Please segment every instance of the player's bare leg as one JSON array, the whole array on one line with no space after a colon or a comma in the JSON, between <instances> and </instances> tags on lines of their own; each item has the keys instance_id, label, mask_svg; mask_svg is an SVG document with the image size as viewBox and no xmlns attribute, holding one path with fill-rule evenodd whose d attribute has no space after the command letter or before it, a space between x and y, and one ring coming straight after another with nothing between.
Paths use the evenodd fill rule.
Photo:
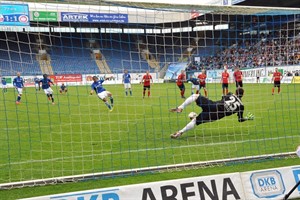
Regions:
<instances>
[{"instance_id":1,"label":"player's bare leg","mask_svg":"<svg viewBox=\"0 0 300 200\"><path fill-rule=\"evenodd\" d=\"M114 106L114 100L111 92L107 91L108 96L110 99L110 111L112 111Z\"/></svg>"},{"instance_id":2,"label":"player's bare leg","mask_svg":"<svg viewBox=\"0 0 300 200\"><path fill-rule=\"evenodd\" d=\"M207 90L208 89L204 88L205 97L207 97Z\"/></svg>"}]
</instances>

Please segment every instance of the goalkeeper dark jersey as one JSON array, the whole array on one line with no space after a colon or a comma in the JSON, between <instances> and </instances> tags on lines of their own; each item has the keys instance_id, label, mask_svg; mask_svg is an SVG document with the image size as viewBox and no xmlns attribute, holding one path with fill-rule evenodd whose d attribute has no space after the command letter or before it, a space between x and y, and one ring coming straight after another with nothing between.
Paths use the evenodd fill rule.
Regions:
<instances>
[{"instance_id":1,"label":"goalkeeper dark jersey","mask_svg":"<svg viewBox=\"0 0 300 200\"><path fill-rule=\"evenodd\" d=\"M215 121L221 119L226 116L229 116L233 114L237 113L239 123L245 121L244 117L243 119L244 106L240 99L235 95L231 93L228 93L228 94L218 101L213 101L208 99L208 98L201 96L197 97L196 103L198 106L202 108L202 112L196 117L196 124L198 125L202 123L205 123Z\"/></svg>"}]
</instances>

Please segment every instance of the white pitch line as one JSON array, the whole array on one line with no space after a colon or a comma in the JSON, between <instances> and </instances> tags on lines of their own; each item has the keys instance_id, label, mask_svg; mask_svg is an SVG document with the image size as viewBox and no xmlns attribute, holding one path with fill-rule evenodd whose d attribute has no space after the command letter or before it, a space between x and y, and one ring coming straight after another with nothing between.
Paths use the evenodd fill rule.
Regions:
<instances>
[{"instance_id":1,"label":"white pitch line","mask_svg":"<svg viewBox=\"0 0 300 200\"><path fill-rule=\"evenodd\" d=\"M43 162L49 162L63 160L81 158L95 157L100 156L113 155L127 153L133 153L151 151L165 150L174 149L187 148L196 147L203 146L201 147L229 144L239 144L244 143L261 141L270 140L274 140L287 138L291 138L300 137L299 135L294 135L296 136L288 136L272 138L267 138L255 140L238 141L220 142L216 143L202 144L192 145L176 146L172 146L168 148L161 148L163 147L156 148L140 149L134 150L130 150L119 152L121 151L116 152L112 152L99 154L86 155L82 156L64 157L50 159L40 160L31 160L19 162L13 162L5 164L0 164L1 167L5 166L14 165Z\"/></svg>"}]
</instances>

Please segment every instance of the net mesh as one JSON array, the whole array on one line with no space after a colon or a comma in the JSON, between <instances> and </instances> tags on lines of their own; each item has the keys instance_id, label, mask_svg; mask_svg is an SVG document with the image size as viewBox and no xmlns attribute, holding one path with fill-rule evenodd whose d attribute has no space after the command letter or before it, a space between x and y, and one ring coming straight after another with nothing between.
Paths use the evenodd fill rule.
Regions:
<instances>
[{"instance_id":1,"label":"net mesh","mask_svg":"<svg viewBox=\"0 0 300 200\"><path fill-rule=\"evenodd\" d=\"M19 5L29 5L30 26L0 25L0 68L1 78L5 78L8 87L0 96L1 109L0 122L0 167L0 183L9 183L39 179L47 182L48 178L67 176L76 179L77 175L85 174L89 178L99 175L105 175L110 172L123 175L143 169L176 169L185 166L222 164L238 159L265 159L276 155L290 155L299 142L299 106L297 101L300 97L297 74L300 69L299 9L271 8L249 8L233 6L176 5L148 3L81 1L42 1L31 2L19 1ZM230 116L216 122L202 124L175 140L170 140L170 134L182 129L189 121L188 114L192 111L200 113L202 109L193 104L180 114L170 113L169 109L180 105L185 100L180 97L180 91L174 81L183 67L188 75L198 76L202 69L206 69L208 97L212 100L220 100L222 95L220 75L225 65L229 72L232 80L233 67L238 66L243 70L245 95L243 102L245 106L245 113L250 112L256 116L254 121L239 123L236 116ZM105 80L104 87L114 95L114 111L110 112L102 101L94 95L89 95L93 75ZM54 106L42 90L35 89L34 78L42 78L42 74L49 74L56 85L52 85ZM284 76L280 94L272 95L271 76L277 66ZM18 94L12 83L18 71L24 79L25 86L19 106L15 104ZM149 97L147 91L143 98L143 87L140 83L147 70L154 80ZM122 79L125 68L131 74L132 94L124 89ZM191 83L186 83L185 97L191 94ZM69 90L60 92L62 82ZM235 92L235 84L229 84L230 91ZM165 77L175 68L172 77ZM171 82L163 83L164 78ZM204 95L203 88L199 92Z\"/></svg>"}]
</instances>

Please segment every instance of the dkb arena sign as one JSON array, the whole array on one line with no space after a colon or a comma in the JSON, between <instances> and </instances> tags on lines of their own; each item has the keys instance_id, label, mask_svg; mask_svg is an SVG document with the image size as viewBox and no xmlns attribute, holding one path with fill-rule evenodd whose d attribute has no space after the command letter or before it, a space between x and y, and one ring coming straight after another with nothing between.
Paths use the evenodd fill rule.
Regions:
<instances>
[{"instance_id":1,"label":"dkb arena sign","mask_svg":"<svg viewBox=\"0 0 300 200\"><path fill-rule=\"evenodd\" d=\"M117 187L84 191L31 198L36 200L45 199L67 200L71 199L90 200L199 200L228 199L226 200L245 199L283 199L284 195L293 188L294 185L299 181L300 173L300 166L294 166L284 168L238 173L225 174L217 175L174 180L124 186ZM290 198L295 198L300 197L300 187L297 190L293 192Z\"/></svg>"}]
</instances>

